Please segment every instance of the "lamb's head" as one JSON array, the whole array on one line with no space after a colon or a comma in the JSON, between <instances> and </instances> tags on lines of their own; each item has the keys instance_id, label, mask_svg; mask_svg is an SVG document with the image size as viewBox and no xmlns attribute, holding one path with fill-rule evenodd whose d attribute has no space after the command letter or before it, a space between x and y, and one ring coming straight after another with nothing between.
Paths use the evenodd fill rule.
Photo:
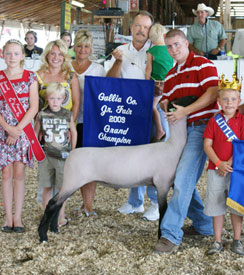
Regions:
<instances>
[{"instance_id":1,"label":"lamb's head","mask_svg":"<svg viewBox=\"0 0 244 275\"><path fill-rule=\"evenodd\" d=\"M170 128L170 137L169 142L172 143L176 142L177 143L185 143L187 138L187 117L184 117L184 118L180 120L175 123L171 124L169 124ZM174 110L175 112L175 108L173 105L173 104L183 106L183 107L187 106L191 104L198 99L197 98L196 96L187 96L177 99L175 99L168 104L168 110L173 112Z\"/></svg>"},{"instance_id":2,"label":"lamb's head","mask_svg":"<svg viewBox=\"0 0 244 275\"><path fill-rule=\"evenodd\" d=\"M170 103L169 101L168 107L168 111L175 111L175 106L174 108L173 104L183 106L183 107L187 106L191 104L197 100L197 97L193 95L189 96L186 96L181 98L175 99L173 99Z\"/></svg>"}]
</instances>

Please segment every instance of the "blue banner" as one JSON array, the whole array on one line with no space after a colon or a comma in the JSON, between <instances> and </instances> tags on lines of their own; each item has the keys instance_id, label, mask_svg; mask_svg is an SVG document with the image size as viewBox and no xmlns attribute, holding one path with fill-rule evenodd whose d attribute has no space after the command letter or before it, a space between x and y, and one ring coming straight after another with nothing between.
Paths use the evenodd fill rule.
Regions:
<instances>
[{"instance_id":1,"label":"blue banner","mask_svg":"<svg viewBox=\"0 0 244 275\"><path fill-rule=\"evenodd\" d=\"M154 81L150 80L124 79L119 78L101 77L85 76L84 97L84 113L83 136L83 147L98 147L121 146L136 145L149 143L152 117L152 108L154 92Z\"/></svg>"},{"instance_id":2,"label":"blue banner","mask_svg":"<svg viewBox=\"0 0 244 275\"><path fill-rule=\"evenodd\" d=\"M234 140L232 141L233 145L233 171L231 175L231 179L229 192L226 204L242 214L244 214L244 140Z\"/></svg>"}]
</instances>

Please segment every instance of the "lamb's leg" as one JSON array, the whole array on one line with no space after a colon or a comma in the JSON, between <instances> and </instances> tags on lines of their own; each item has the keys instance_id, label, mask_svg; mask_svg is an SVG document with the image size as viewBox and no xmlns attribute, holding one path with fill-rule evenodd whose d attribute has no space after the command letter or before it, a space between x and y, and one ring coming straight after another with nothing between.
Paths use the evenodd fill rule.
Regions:
<instances>
[{"instance_id":1,"label":"lamb's leg","mask_svg":"<svg viewBox=\"0 0 244 275\"><path fill-rule=\"evenodd\" d=\"M40 240L40 242L46 241L48 240L47 233L50 224L50 230L53 232L58 233L58 220L59 212L63 204L67 199L69 197L77 190L73 190L68 193L64 193L62 187L60 191L60 192L54 196L50 201L49 199L48 205L47 205L43 216L39 226L38 229L39 236Z\"/></svg>"},{"instance_id":2,"label":"lamb's leg","mask_svg":"<svg viewBox=\"0 0 244 275\"><path fill-rule=\"evenodd\" d=\"M158 228L158 239L160 239L161 235L160 225L164 215L167 209L167 196L166 198L163 202L159 203L159 215L160 213Z\"/></svg>"},{"instance_id":3,"label":"lamb's leg","mask_svg":"<svg viewBox=\"0 0 244 275\"><path fill-rule=\"evenodd\" d=\"M58 212L59 206L57 203L57 199L58 193L56 196L49 200L48 204L47 205L43 216L41 220L40 224L38 228L38 232L40 240L40 242L46 241L48 240L47 233L49 226L51 220L55 214L56 213Z\"/></svg>"},{"instance_id":4,"label":"lamb's leg","mask_svg":"<svg viewBox=\"0 0 244 275\"><path fill-rule=\"evenodd\" d=\"M160 239L161 235L160 225L165 213L167 209L167 198L168 192L170 188L170 185L165 184L165 186L163 187L158 186L157 188L158 196L159 212L160 216L159 216L158 233L158 239ZM169 187L167 187L168 185Z\"/></svg>"},{"instance_id":5,"label":"lamb's leg","mask_svg":"<svg viewBox=\"0 0 244 275\"><path fill-rule=\"evenodd\" d=\"M63 202L60 206L59 204L58 207L55 212L52 216L50 222L50 231L55 233L59 233L58 224L58 219L60 210L63 204Z\"/></svg>"}]
</instances>

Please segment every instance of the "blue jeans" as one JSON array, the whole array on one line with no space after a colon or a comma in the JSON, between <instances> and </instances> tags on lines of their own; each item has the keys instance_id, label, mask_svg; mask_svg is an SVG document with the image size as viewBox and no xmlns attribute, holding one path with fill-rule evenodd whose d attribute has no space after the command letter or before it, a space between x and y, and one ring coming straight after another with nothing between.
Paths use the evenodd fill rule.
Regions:
<instances>
[{"instance_id":1,"label":"blue jeans","mask_svg":"<svg viewBox=\"0 0 244 275\"><path fill-rule=\"evenodd\" d=\"M206 155L203 149L203 133L206 126L204 125L197 126L188 126L188 139L176 171L173 195L170 201L166 212L160 224L161 236L167 239L178 246L182 240L183 234L182 227L183 227L185 218L188 216L193 222L194 228L200 233L204 235L213 235L212 218L207 216L203 213L203 204L200 196L195 187L202 173L206 159Z\"/></svg>"},{"instance_id":2,"label":"blue jeans","mask_svg":"<svg viewBox=\"0 0 244 275\"><path fill-rule=\"evenodd\" d=\"M128 200L129 204L130 204L134 207L138 207L144 203L144 196L146 189L146 187L145 186L141 186L139 187L131 188ZM161 109L158 104L158 110L160 114L162 126L166 134L165 142L169 137L169 129L168 122L165 117L162 109ZM157 195L157 191L155 187L153 186L148 186L147 189L147 195L150 200L155 203L158 203ZM155 130L155 126L153 124L152 131L152 135Z\"/></svg>"}]
</instances>

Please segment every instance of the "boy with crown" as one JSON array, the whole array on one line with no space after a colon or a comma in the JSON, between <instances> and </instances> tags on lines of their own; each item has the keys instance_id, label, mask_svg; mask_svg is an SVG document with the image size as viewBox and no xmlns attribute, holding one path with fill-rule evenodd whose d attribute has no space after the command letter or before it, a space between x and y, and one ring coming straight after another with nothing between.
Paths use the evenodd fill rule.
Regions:
<instances>
[{"instance_id":1,"label":"boy with crown","mask_svg":"<svg viewBox=\"0 0 244 275\"><path fill-rule=\"evenodd\" d=\"M232 144L232 140L237 139L244 140L244 117L239 113L238 108L241 101L240 97L241 85L234 74L232 82L224 79L224 74L222 77L219 81L218 103L221 108L220 112L209 120L203 135L204 141L204 149L209 159L208 172L208 179L207 188L204 206L204 213L209 216L213 216L214 237L214 241L207 253L209 255L219 253L223 250L223 246L221 238L225 215L227 207L226 203L232 170L232 155L233 149ZM232 245L232 251L240 255L244 255L244 249L240 240L241 234L243 215L231 208L231 218L234 234L234 239Z\"/></svg>"}]
</instances>

